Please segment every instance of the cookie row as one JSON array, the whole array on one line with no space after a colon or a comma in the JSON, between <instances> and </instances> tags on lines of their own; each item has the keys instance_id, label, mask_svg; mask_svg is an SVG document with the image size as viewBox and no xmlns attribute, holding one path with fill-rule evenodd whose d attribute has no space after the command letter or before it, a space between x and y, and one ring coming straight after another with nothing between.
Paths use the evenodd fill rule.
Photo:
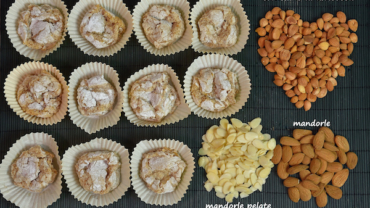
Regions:
<instances>
[{"instance_id":1,"label":"cookie row","mask_svg":"<svg viewBox=\"0 0 370 208\"><path fill-rule=\"evenodd\" d=\"M0 190L5 199L20 207L28 207L29 203L36 207L47 207L59 199L62 191L62 173L72 195L79 201L86 204L96 206L106 206L115 202L122 198L132 183L134 189L139 198L147 204L168 205L176 204L185 195L193 175L195 165L193 156L188 146L178 141L169 139L163 140L144 140L137 144L130 159L128 150L120 144L104 138L98 138L82 144L70 147L61 160L58 151L58 145L53 137L45 133L32 133L23 136L11 147L0 166Z\"/></svg>"},{"instance_id":2,"label":"cookie row","mask_svg":"<svg viewBox=\"0 0 370 208\"><path fill-rule=\"evenodd\" d=\"M223 1L221 5L210 0L201 0L195 4L190 14L190 4L185 0L170 1L160 0L153 1L143 0L136 5L132 16L124 3L119 0L102 1L94 0L80 0L72 9L70 15L63 1L59 0L50 1L34 0L27 4L18 0L9 8L6 18L6 29L12 44L20 54L35 60L41 59L59 48L65 38L67 30L72 40L85 54L97 56L112 56L123 48L134 30L139 42L147 51L155 55L169 55L186 50L191 44L195 51L205 53L216 53L228 55L234 55L242 50L248 39L250 27L248 19L240 2L236 0Z\"/></svg>"}]
</instances>

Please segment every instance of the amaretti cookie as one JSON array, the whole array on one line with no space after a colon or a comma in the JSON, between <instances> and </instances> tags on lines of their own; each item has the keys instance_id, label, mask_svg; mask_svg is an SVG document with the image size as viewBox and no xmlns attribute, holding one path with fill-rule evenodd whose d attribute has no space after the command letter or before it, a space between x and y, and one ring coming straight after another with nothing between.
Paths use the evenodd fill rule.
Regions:
<instances>
[{"instance_id":1,"label":"amaretti cookie","mask_svg":"<svg viewBox=\"0 0 370 208\"><path fill-rule=\"evenodd\" d=\"M113 45L122 38L123 33L126 31L126 27L123 21L118 17L108 11L100 5L98 4L94 6L87 12L82 20L80 27L80 31L81 35L97 48L105 48L109 46Z\"/></svg>"},{"instance_id":2,"label":"amaretti cookie","mask_svg":"<svg viewBox=\"0 0 370 208\"><path fill-rule=\"evenodd\" d=\"M140 175L141 179L145 182L147 187L156 193L161 194L172 192L175 190L181 179L182 174L186 167L186 163L182 160L177 151L166 147L163 147L143 154L140 169Z\"/></svg>"},{"instance_id":3,"label":"amaretti cookie","mask_svg":"<svg viewBox=\"0 0 370 208\"><path fill-rule=\"evenodd\" d=\"M146 38L158 49L171 45L184 35L185 27L184 21L179 11L173 7L168 5L161 5L155 4L150 6L148 10L142 17L142 27L144 31Z\"/></svg>"},{"instance_id":4,"label":"amaretti cookie","mask_svg":"<svg viewBox=\"0 0 370 208\"><path fill-rule=\"evenodd\" d=\"M117 153L109 151L97 151L93 152L89 152L82 155L78 160L75 166L76 171L81 185L86 191L92 192L96 194L104 194L108 193L113 190L119 185L121 176L120 170L121 166L120 159Z\"/></svg>"},{"instance_id":5,"label":"amaretti cookie","mask_svg":"<svg viewBox=\"0 0 370 208\"><path fill-rule=\"evenodd\" d=\"M87 79L83 79L80 84L77 90L77 95L78 109L82 115L87 116L99 116L107 114L109 111L113 109L115 103L115 99L117 95L115 88L106 80L105 80L103 75L98 75Z\"/></svg>"},{"instance_id":6,"label":"amaretti cookie","mask_svg":"<svg viewBox=\"0 0 370 208\"><path fill-rule=\"evenodd\" d=\"M13 180L15 185L28 190L32 192L40 192L50 184L53 183L58 172L53 166L52 162L54 157L53 154L44 150L38 145L36 145L27 150L22 152L20 156L15 160L11 166L11 176Z\"/></svg>"},{"instance_id":7,"label":"amaretti cookie","mask_svg":"<svg viewBox=\"0 0 370 208\"><path fill-rule=\"evenodd\" d=\"M17 100L20 106L25 113L39 117L43 118L47 118L51 117L58 112L62 99L62 87L58 80L52 75L48 71L43 70L39 73L35 73L28 75L18 87L17 96Z\"/></svg>"},{"instance_id":8,"label":"amaretti cookie","mask_svg":"<svg viewBox=\"0 0 370 208\"><path fill-rule=\"evenodd\" d=\"M229 70L225 68L220 69L216 68L205 68L200 70L197 74L193 76L192 81L191 89L191 93L194 103L200 107L208 111L217 112L221 111L225 109L236 102L236 96L239 91L239 85L237 75Z\"/></svg>"},{"instance_id":9,"label":"amaretti cookie","mask_svg":"<svg viewBox=\"0 0 370 208\"><path fill-rule=\"evenodd\" d=\"M171 78L167 72L154 72L144 76L134 82L131 86L129 93L129 102L132 109L138 118L149 121L160 122L167 116L175 111L180 104L180 100L178 94L176 90L171 84Z\"/></svg>"},{"instance_id":10,"label":"amaretti cookie","mask_svg":"<svg viewBox=\"0 0 370 208\"><path fill-rule=\"evenodd\" d=\"M33 49L37 49L46 50L53 48L61 39L63 35L64 25L64 17L60 10L47 4L38 5L30 4L27 9L21 12L18 21L18 25L17 32L19 36L22 40L23 44Z\"/></svg>"},{"instance_id":11,"label":"amaretti cookie","mask_svg":"<svg viewBox=\"0 0 370 208\"><path fill-rule=\"evenodd\" d=\"M204 13L201 17L198 22L200 33L200 41L205 45L211 48L220 48L231 47L237 42L239 30L238 25L238 19L232 11L229 6L219 6L215 8Z\"/></svg>"}]
</instances>

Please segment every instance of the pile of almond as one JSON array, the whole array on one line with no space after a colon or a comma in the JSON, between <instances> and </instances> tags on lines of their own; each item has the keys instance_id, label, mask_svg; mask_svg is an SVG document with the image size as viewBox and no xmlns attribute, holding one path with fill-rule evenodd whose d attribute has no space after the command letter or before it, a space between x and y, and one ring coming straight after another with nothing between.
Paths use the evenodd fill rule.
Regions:
<instances>
[{"instance_id":1,"label":"pile of almond","mask_svg":"<svg viewBox=\"0 0 370 208\"><path fill-rule=\"evenodd\" d=\"M324 14L315 22L309 23L300 19L300 15L291 10L284 11L276 7L266 13L265 17L260 20L260 26L255 31L261 36L258 40L259 47L258 52L262 57L262 63L268 71L277 73L274 77L274 83L284 89L285 93L298 109L303 107L307 112L311 107L311 103L315 102L318 98L322 98L326 96L328 91L332 91L337 84L336 78L339 76L345 77L345 70L344 66L349 66L354 63L348 56L353 52L354 44L359 40L355 33L358 27L358 22L353 19L347 21L346 15L339 10L336 17L329 13Z\"/></svg>"},{"instance_id":2,"label":"pile of almond","mask_svg":"<svg viewBox=\"0 0 370 208\"><path fill-rule=\"evenodd\" d=\"M288 195L293 202L304 201L309 201L313 195L316 199L317 206L326 207L328 199L327 195L335 199L340 199L342 196L342 190L340 189L348 179L349 173L349 169L353 169L357 166L358 158L354 152L349 152L350 148L346 138L338 135L334 136L333 132L328 127L321 127L315 136L310 130L296 129L293 132L293 137L284 136L280 140L281 146L277 145L274 151L274 155L271 160L274 164L278 164L277 169L277 173L280 178L284 180L283 184L288 188ZM300 179L290 176L298 173ZM346 164L347 168L342 167Z\"/></svg>"}]
</instances>

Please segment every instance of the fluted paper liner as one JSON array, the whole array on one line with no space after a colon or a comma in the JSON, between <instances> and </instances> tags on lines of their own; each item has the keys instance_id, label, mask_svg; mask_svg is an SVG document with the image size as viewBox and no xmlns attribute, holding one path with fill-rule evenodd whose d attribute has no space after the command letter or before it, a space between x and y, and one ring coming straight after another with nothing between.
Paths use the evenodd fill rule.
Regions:
<instances>
[{"instance_id":1,"label":"fluted paper liner","mask_svg":"<svg viewBox=\"0 0 370 208\"><path fill-rule=\"evenodd\" d=\"M13 145L9 150L2 161L0 168L0 191L5 199L13 203L17 206L21 208L45 208L55 202L59 199L62 191L61 179L62 177L61 173L62 171L60 158L58 150L58 146L56 142L52 136L42 132L40 133L33 133L25 135L18 140ZM11 165L20 155L24 151L36 145L39 145L45 150L50 152L54 154L53 163L54 168L58 171L57 175L54 182L48 185L44 190L39 193L35 193L14 185L13 180L11 177Z\"/></svg>"},{"instance_id":2,"label":"fluted paper liner","mask_svg":"<svg viewBox=\"0 0 370 208\"><path fill-rule=\"evenodd\" d=\"M72 73L70 77L68 85L70 90L68 97L69 109L68 107L69 114L73 123L90 134L94 133L102 129L110 127L117 124L120 118L122 110L123 96L119 81L119 78L117 73L113 68L108 65L102 63L92 62L83 65L76 69ZM117 95L113 109L106 114L95 118L85 116L80 113L78 109L77 96L77 89L83 79L87 79L99 75L104 75L104 77L116 90Z\"/></svg>"},{"instance_id":3,"label":"fluted paper liner","mask_svg":"<svg viewBox=\"0 0 370 208\"><path fill-rule=\"evenodd\" d=\"M250 31L250 26L248 18L239 0L199 0L193 7L190 15L191 17L191 21L193 32L192 44L192 48L197 52L208 53L215 53L227 55L234 55L240 52L244 47L247 42ZM238 19L239 30L238 39L236 43L233 46L225 48L211 48L203 45L199 38L200 38L200 33L198 25L198 21L204 13L218 6L229 6Z\"/></svg>"},{"instance_id":4,"label":"fluted paper liner","mask_svg":"<svg viewBox=\"0 0 370 208\"><path fill-rule=\"evenodd\" d=\"M65 116L67 112L68 102L68 87L64 77L60 71L53 66L42 62L29 62L19 66L12 70L5 80L4 89L5 97L8 104L13 110L15 113L25 120L32 123L42 125L50 125L55 124L61 121ZM42 71L43 70L48 72L56 78L60 82L62 89L62 100L58 112L49 118L43 118L31 115L24 112L19 104L17 100L17 95L18 87L29 74L34 74Z\"/></svg>"},{"instance_id":5,"label":"fluted paper liner","mask_svg":"<svg viewBox=\"0 0 370 208\"><path fill-rule=\"evenodd\" d=\"M123 89L124 97L123 110L128 120L138 126L145 126L156 127L164 125L171 124L178 122L188 117L191 113L189 108L185 101L184 96L183 90L181 86L180 82L176 74L172 68L167 65L161 64L157 64L155 65L150 65L139 71L134 74L127 80ZM175 88L178 94L180 100L180 104L173 113L168 115L160 122L155 122L143 120L137 117L133 111L129 103L129 94L131 89L131 85L137 80L142 77L149 74L154 72L166 72L170 75L171 80L170 84Z\"/></svg>"},{"instance_id":6,"label":"fluted paper liner","mask_svg":"<svg viewBox=\"0 0 370 208\"><path fill-rule=\"evenodd\" d=\"M16 50L22 55L31 59L36 60L40 60L51 53L58 49L65 39L66 34L67 30L68 18L68 10L64 2L60 0L16 0L11 6L8 11L6 17L6 24L5 22L7 33L11 42ZM58 43L52 48L47 50L43 50L33 49L23 44L22 40L19 36L17 32L18 28L18 20L20 16L20 12L25 10L29 4L38 4L36 5L44 4L48 4L59 9L62 13L64 17L64 28L62 36Z\"/></svg>"},{"instance_id":7,"label":"fluted paper liner","mask_svg":"<svg viewBox=\"0 0 370 208\"><path fill-rule=\"evenodd\" d=\"M131 158L131 170L132 184L135 191L139 198L143 201L148 204L157 205L170 205L177 204L184 196L192 179L195 167L194 158L192 153L189 147L183 143L175 140L168 139L160 140L145 140L138 143L133 152ZM143 154L147 152L161 147L165 147L176 150L181 157L187 165L182 175L181 180L178 185L174 191L170 193L158 194L149 189L139 175L140 173L140 166Z\"/></svg>"},{"instance_id":8,"label":"fluted paper liner","mask_svg":"<svg viewBox=\"0 0 370 208\"><path fill-rule=\"evenodd\" d=\"M127 149L123 146L111 140L103 138L97 138L91 141L79 145L73 146L68 149L63 156L62 163L63 167L62 168L64 177L69 190L76 199L81 202L86 204L100 207L108 205L118 201L125 193L130 186L130 167L129 154ZM91 192L87 191L80 185L77 173L76 172L75 166L80 156L82 156L84 153L96 151L101 151L103 150L112 151L118 154L120 158L121 166L121 176L120 183L117 188L108 193L103 195L95 194Z\"/></svg>"},{"instance_id":9,"label":"fluted paper liner","mask_svg":"<svg viewBox=\"0 0 370 208\"><path fill-rule=\"evenodd\" d=\"M201 117L211 119L215 119L227 117L232 115L238 112L245 104L250 95L251 85L248 73L245 69L240 63L233 59L229 57L224 55L214 54L209 54L197 58L190 66L185 74L184 83L185 99L191 110L195 114ZM240 89L239 93L236 96L236 103L231 105L227 108L220 112L212 112L204 109L195 104L190 91L192 82L192 77L197 74L199 70L206 68L226 68L232 72L236 73Z\"/></svg>"},{"instance_id":10,"label":"fluted paper liner","mask_svg":"<svg viewBox=\"0 0 370 208\"><path fill-rule=\"evenodd\" d=\"M191 27L189 21L189 15L190 9L189 2L185 0L141 0L135 7L133 11L134 27L134 31L137 38L139 42L146 50L152 54L162 56L174 54L183 51L188 48L191 44L193 35ZM185 30L183 36L178 40L172 44L168 46L161 49L157 49L146 37L144 32L142 28L142 17L144 13L146 13L150 6L156 4L167 5L171 6L178 10L181 14L184 21L185 26Z\"/></svg>"},{"instance_id":11,"label":"fluted paper liner","mask_svg":"<svg viewBox=\"0 0 370 208\"><path fill-rule=\"evenodd\" d=\"M71 12L68 24L68 32L71 39L76 44L78 48L82 50L85 54L97 56L111 56L120 51L126 44L130 37L132 33L133 26L132 19L130 12L124 3L120 0L81 0L76 3ZM80 34L80 25L86 13L90 10L92 6L97 5L95 4L99 4L107 10L123 20L123 21L126 26L126 30L120 40L119 40L113 45L109 46L105 48L98 49Z\"/></svg>"}]
</instances>

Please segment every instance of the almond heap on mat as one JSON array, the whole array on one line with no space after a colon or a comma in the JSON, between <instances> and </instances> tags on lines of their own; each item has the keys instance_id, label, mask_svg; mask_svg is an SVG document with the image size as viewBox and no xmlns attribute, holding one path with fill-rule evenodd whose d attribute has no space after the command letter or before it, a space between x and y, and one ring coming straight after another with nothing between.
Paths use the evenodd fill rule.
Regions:
<instances>
[{"instance_id":1,"label":"almond heap on mat","mask_svg":"<svg viewBox=\"0 0 370 208\"><path fill-rule=\"evenodd\" d=\"M317 133L313 135L311 130L297 129L293 130L293 137L283 136L280 140L280 144L275 147L273 156L271 160L274 164L278 164L277 169L277 174L283 181L284 186L288 188L288 196L294 202L305 201L309 201L312 197L316 197L316 203L318 207L326 207L328 200L327 195L335 199L339 199L343 196L341 188L348 179L349 173L349 169L353 169L357 166L358 158L354 152L349 152L350 148L349 144L346 138L342 136L336 135L327 127L321 127ZM299 174L299 178L293 176Z\"/></svg>"},{"instance_id":2,"label":"almond heap on mat","mask_svg":"<svg viewBox=\"0 0 370 208\"><path fill-rule=\"evenodd\" d=\"M353 19L347 21L346 15L340 11L335 16L329 13L324 14L315 22L309 23L300 19L300 15L291 10L284 11L277 7L266 13L265 17L261 19L259 23L260 27L255 30L260 37L258 40L259 47L258 52L262 57L261 62L269 72L276 72L274 83L285 90L285 94L290 98L297 108L304 108L307 112L311 107L311 103L315 102L318 98L322 98L326 96L328 91L333 91L337 83L336 78L339 76L345 77L345 70L344 66L351 66L354 62L348 57L353 51L354 47L353 43L357 43L358 39L356 33L358 26L358 22Z\"/></svg>"}]
</instances>

